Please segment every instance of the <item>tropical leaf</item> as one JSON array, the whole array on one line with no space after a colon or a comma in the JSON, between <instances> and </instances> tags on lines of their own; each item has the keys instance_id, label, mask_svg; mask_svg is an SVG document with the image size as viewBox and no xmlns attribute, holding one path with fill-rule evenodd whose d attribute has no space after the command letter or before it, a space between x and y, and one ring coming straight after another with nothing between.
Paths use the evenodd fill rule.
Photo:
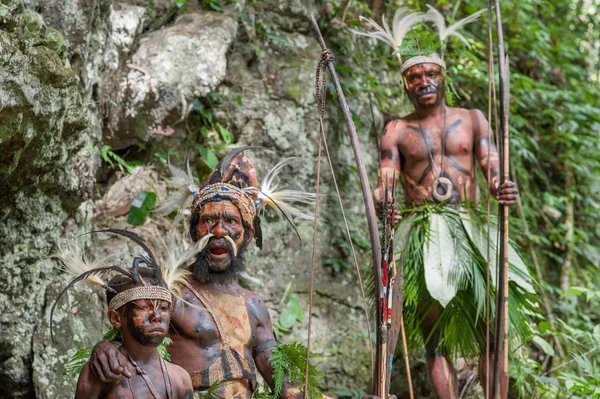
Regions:
<instances>
[{"instance_id":1,"label":"tropical leaf","mask_svg":"<svg viewBox=\"0 0 600 399\"><path fill-rule=\"evenodd\" d=\"M436 213L431 213L431 221L430 236L424 248L424 269L426 282L430 295L444 307L454 298L457 290L456 284L450 281L449 277L457 265L454 244L448 225L443 215Z\"/></svg>"}]
</instances>

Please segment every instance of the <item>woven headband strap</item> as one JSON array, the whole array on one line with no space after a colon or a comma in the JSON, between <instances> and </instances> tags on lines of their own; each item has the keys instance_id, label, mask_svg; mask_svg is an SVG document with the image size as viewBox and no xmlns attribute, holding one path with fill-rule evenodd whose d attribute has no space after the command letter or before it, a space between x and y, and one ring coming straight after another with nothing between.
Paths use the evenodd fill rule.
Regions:
<instances>
[{"instance_id":1,"label":"woven headband strap","mask_svg":"<svg viewBox=\"0 0 600 399\"><path fill-rule=\"evenodd\" d=\"M439 66L445 70L446 66L445 62L439 57L427 56L417 56L409 59L404 62L400 67L400 73L403 74L410 68L413 66L421 64L434 64Z\"/></svg>"},{"instance_id":2,"label":"woven headband strap","mask_svg":"<svg viewBox=\"0 0 600 399\"><path fill-rule=\"evenodd\" d=\"M230 184L224 183L216 183L206 186L196 194L192 207L192 212L194 212L207 203L212 201L221 199L231 201L240 211L241 215L245 222L251 225L256 213L256 208L252 199L244 190Z\"/></svg>"},{"instance_id":3,"label":"woven headband strap","mask_svg":"<svg viewBox=\"0 0 600 399\"><path fill-rule=\"evenodd\" d=\"M172 303L172 296L170 291L164 287L156 286L141 286L128 289L119 293L112 298L109 304L109 308L114 310L118 309L129 302L141 299L163 300Z\"/></svg>"}]
</instances>

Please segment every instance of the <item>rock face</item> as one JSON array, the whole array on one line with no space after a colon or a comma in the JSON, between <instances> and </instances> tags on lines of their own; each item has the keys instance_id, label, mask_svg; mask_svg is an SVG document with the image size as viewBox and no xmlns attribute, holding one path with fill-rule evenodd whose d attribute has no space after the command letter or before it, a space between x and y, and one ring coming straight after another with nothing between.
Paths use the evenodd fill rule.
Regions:
<instances>
[{"instance_id":1,"label":"rock face","mask_svg":"<svg viewBox=\"0 0 600 399\"><path fill-rule=\"evenodd\" d=\"M166 130L166 126L184 118L188 110L187 105L194 97L204 97L215 89L225 77L226 65L226 53L236 33L237 23L234 17L226 14L208 13L191 13L180 16L173 25L144 35L140 40L138 49L124 66L121 80L111 82L117 86L110 87L109 91L117 94L114 104L109 105L108 120L104 132L104 142L115 148L124 148L137 142L147 140L158 132Z\"/></svg>"},{"instance_id":2,"label":"rock face","mask_svg":"<svg viewBox=\"0 0 600 399\"><path fill-rule=\"evenodd\" d=\"M177 9L171 1L51 0L3 0L0 5L0 155L0 331L0 397L23 398L53 398L72 397L75 376L64 375L64 362L80 347L96 342L109 327L100 315L105 313L102 294L92 290L73 291L62 300L55 315L58 344L49 339L49 308L66 279L50 256L60 238L107 226L131 229L158 243L168 230L167 220L152 214L142 226L127 225L127 208L140 191L153 191L164 199L167 172L159 159L182 167L187 157L198 171L206 171L205 158L199 155L199 149L208 148L221 156L228 145L224 128L238 144L264 145L271 150L251 154L260 176L284 156L298 156L298 162L282 174L282 181L292 188L314 192L319 126L314 104L315 67L320 51L306 17L318 13L315 2L270 0L247 4L240 2L221 12L202 8L198 1ZM330 393L341 386L354 391L366 388L370 377L366 325L355 270L335 274L322 263L340 258L340 216L334 194L326 196L320 214L311 346L321 357L316 361L325 374L322 387ZM304 310L304 317L288 332L281 331L281 341L306 341L312 231L312 223L297 221L301 243L286 222L272 215L263 216L265 250L250 249L246 273L240 282L264 298L276 327L288 282ZM328 108L327 128L330 148L340 183L347 185L344 200L356 236L366 237L360 192L351 168L354 163L335 103ZM96 154L106 144L119 153L102 154L115 165L121 157L147 164L130 174L117 173ZM94 238L87 241L94 254L103 254L124 247L119 239ZM371 119L368 97L353 96L350 107L363 119ZM334 193L327 162L323 158L321 193ZM367 164L373 167L377 157L367 133L362 138Z\"/></svg>"}]
</instances>

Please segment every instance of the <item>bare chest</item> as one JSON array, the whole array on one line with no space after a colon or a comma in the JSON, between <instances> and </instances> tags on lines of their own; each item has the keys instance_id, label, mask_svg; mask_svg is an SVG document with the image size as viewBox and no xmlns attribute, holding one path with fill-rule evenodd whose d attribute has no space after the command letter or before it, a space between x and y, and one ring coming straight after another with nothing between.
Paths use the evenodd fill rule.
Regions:
<instances>
[{"instance_id":1,"label":"bare chest","mask_svg":"<svg viewBox=\"0 0 600 399\"><path fill-rule=\"evenodd\" d=\"M431 124L421 124L421 126L415 122L410 123L402 130L399 142L399 150L404 160L407 167L414 164L423 163L433 163L440 164L442 156L466 159L464 158L473 159L474 137L471 127L461 119L450 120L445 128L443 123L439 125Z\"/></svg>"},{"instance_id":2,"label":"bare chest","mask_svg":"<svg viewBox=\"0 0 600 399\"><path fill-rule=\"evenodd\" d=\"M142 377L134 372L131 378L122 378L119 382L107 385L106 384L101 397L103 399L121 399L152 398L153 396L151 391L147 384ZM167 398L167 394L164 379L161 373L154 375L154 372L150 377L153 387L162 397ZM173 392L172 387L171 390Z\"/></svg>"},{"instance_id":3,"label":"bare chest","mask_svg":"<svg viewBox=\"0 0 600 399\"><path fill-rule=\"evenodd\" d=\"M210 347L222 343L226 344L243 353L244 348L250 346L253 338L253 330L252 325L243 295L232 295L228 293L216 293L207 291L199 292L201 299L186 289L182 293L184 302L179 311L175 311L173 315L174 326L178 333L199 342L202 347Z\"/></svg>"}]
</instances>

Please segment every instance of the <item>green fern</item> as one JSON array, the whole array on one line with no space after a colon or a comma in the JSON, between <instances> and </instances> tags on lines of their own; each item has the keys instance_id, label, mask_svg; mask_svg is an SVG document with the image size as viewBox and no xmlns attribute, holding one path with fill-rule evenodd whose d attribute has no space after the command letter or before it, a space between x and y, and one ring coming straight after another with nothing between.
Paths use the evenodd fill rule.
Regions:
<instances>
[{"instance_id":1,"label":"green fern","mask_svg":"<svg viewBox=\"0 0 600 399\"><path fill-rule=\"evenodd\" d=\"M284 385L287 381L304 381L305 377L306 355L307 350L305 346L297 342L293 342L288 344L281 344L275 347L270 356L270 362L273 369L274 387L274 397L279 398L282 392ZM309 364L308 377L308 390L307 395L308 399L314 399L322 397L318 386L317 378L322 375L313 364ZM302 383L299 388L304 392L304 386Z\"/></svg>"},{"instance_id":2,"label":"green fern","mask_svg":"<svg viewBox=\"0 0 600 399\"><path fill-rule=\"evenodd\" d=\"M131 165L126 161L114 152L112 151L111 147L107 145L103 145L100 149L97 145L91 149L102 156L100 157L106 162L114 169L116 164L122 172L126 172L131 175L135 171L135 167Z\"/></svg>"}]
</instances>

